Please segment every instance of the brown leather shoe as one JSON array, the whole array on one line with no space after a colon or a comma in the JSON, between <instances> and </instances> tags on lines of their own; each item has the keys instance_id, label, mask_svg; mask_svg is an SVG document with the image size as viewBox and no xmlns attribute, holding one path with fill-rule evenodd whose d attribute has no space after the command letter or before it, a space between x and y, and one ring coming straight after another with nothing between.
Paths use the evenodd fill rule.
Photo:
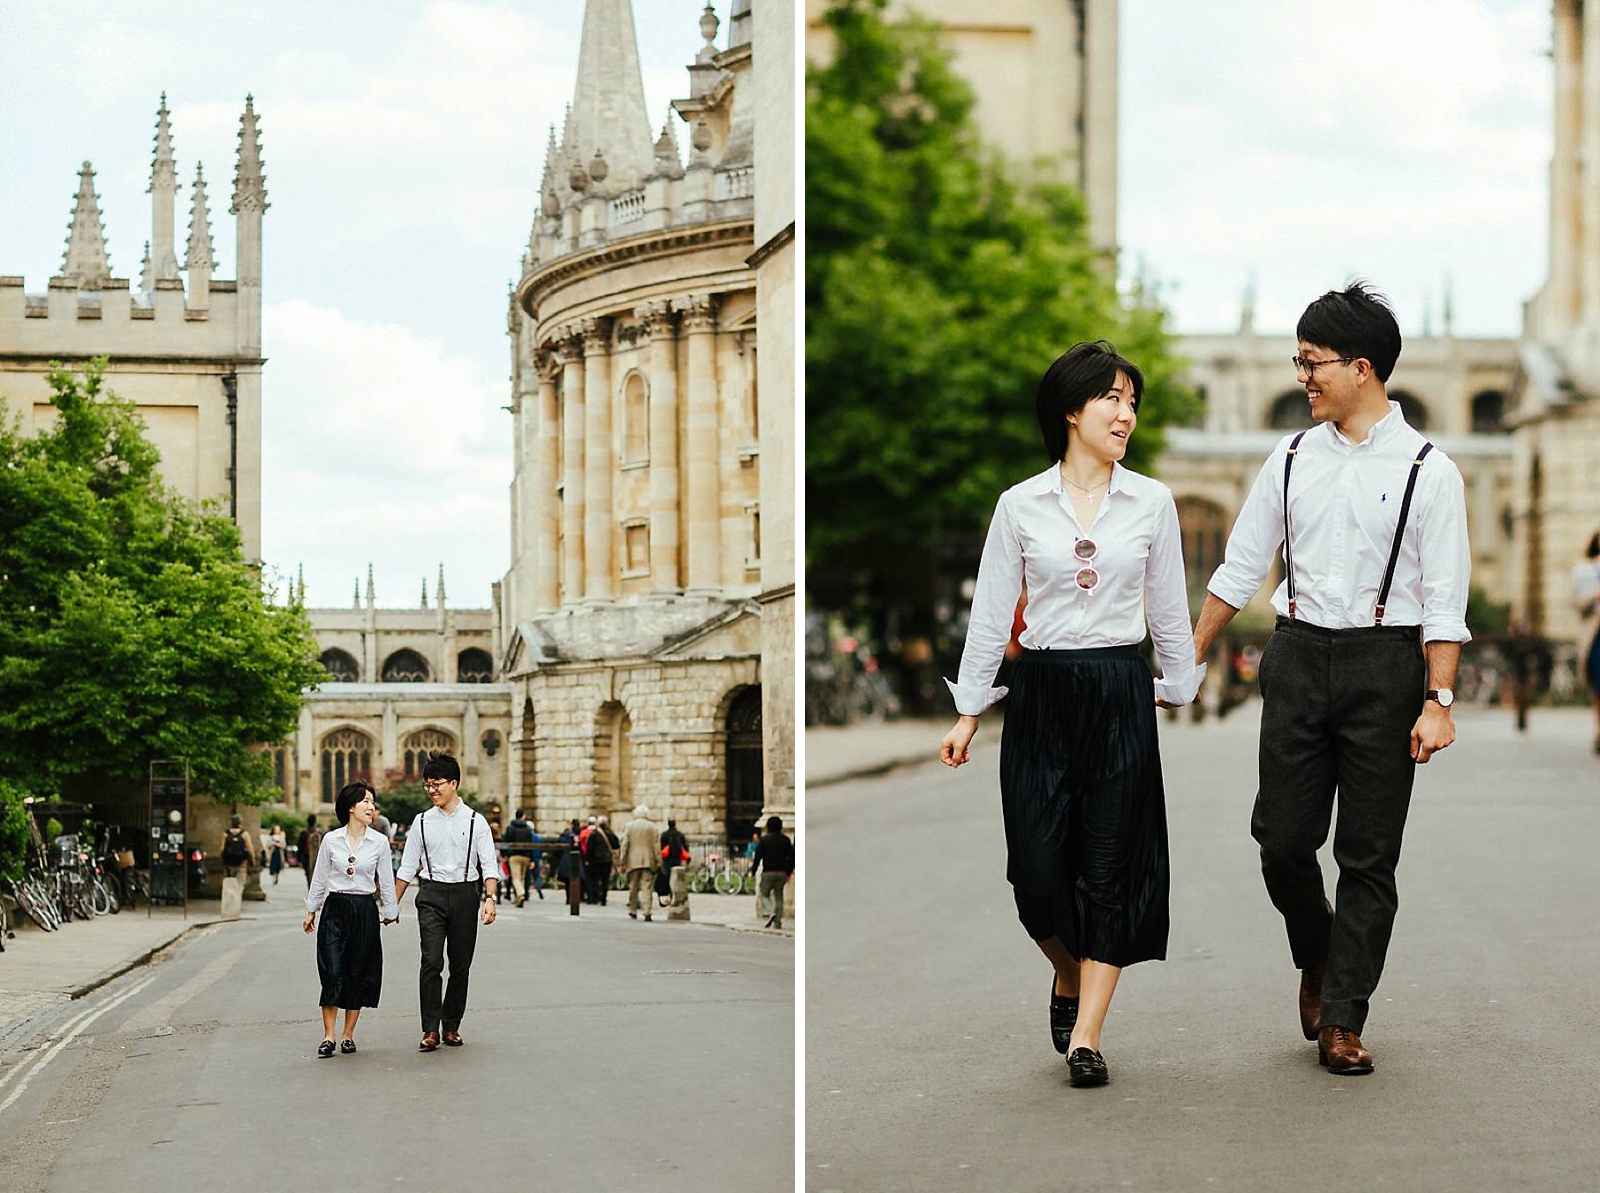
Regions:
<instances>
[{"instance_id":1,"label":"brown leather shoe","mask_svg":"<svg viewBox=\"0 0 1600 1193\"><path fill-rule=\"evenodd\" d=\"M1301 971L1301 981L1298 1000L1300 1022L1305 1039L1318 1040L1321 1011L1321 995L1327 963L1323 961Z\"/></svg>"},{"instance_id":2,"label":"brown leather shoe","mask_svg":"<svg viewBox=\"0 0 1600 1193\"><path fill-rule=\"evenodd\" d=\"M424 1034L419 1045L419 1050L425 1052L430 1052L435 1050L439 1047L440 1041L440 1034L436 1031L429 1031Z\"/></svg>"},{"instance_id":3,"label":"brown leather shoe","mask_svg":"<svg viewBox=\"0 0 1600 1193\"><path fill-rule=\"evenodd\" d=\"M1334 1075L1364 1075L1373 1072L1374 1063L1372 1054L1362 1043L1358 1034L1342 1026L1329 1026L1322 1028L1318 1036L1319 1063L1325 1067Z\"/></svg>"},{"instance_id":4,"label":"brown leather shoe","mask_svg":"<svg viewBox=\"0 0 1600 1193\"><path fill-rule=\"evenodd\" d=\"M447 1029L443 1033L443 1042L446 1046L459 1047L463 1045L464 1041L458 1032Z\"/></svg>"}]
</instances>

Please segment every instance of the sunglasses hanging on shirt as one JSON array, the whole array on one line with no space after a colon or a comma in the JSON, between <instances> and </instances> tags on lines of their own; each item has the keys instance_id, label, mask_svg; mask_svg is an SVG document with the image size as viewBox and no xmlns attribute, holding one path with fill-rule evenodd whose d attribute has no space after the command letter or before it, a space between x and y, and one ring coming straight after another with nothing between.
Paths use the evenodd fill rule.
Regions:
<instances>
[{"instance_id":1,"label":"sunglasses hanging on shirt","mask_svg":"<svg viewBox=\"0 0 1600 1193\"><path fill-rule=\"evenodd\" d=\"M1075 585L1086 594L1092 594L1100 582L1100 576L1093 564L1097 556L1097 545L1092 539L1080 537L1075 542L1073 554L1082 565L1077 571L1074 578Z\"/></svg>"}]
</instances>

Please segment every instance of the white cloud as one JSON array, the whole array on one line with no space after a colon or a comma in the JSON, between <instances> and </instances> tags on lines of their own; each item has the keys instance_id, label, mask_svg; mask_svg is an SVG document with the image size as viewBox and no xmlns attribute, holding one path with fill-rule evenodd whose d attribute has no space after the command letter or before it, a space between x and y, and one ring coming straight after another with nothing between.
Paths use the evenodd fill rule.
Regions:
<instances>
[{"instance_id":1,"label":"white cloud","mask_svg":"<svg viewBox=\"0 0 1600 1193\"><path fill-rule=\"evenodd\" d=\"M264 381L263 448L263 555L286 574L303 561L312 604L344 604L351 579L374 561L383 603L415 604L417 577L444 563L455 604L487 605L489 584L503 573L508 561L511 427L501 380L485 377L476 361L454 353L400 325L352 321L339 312L294 299L265 309L262 329L271 354Z\"/></svg>"}]
</instances>

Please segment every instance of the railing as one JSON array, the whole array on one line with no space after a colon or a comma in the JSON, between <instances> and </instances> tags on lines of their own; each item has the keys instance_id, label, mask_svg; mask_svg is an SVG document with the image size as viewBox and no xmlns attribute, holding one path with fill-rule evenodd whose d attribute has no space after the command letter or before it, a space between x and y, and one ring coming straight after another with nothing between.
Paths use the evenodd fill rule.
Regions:
<instances>
[{"instance_id":1,"label":"railing","mask_svg":"<svg viewBox=\"0 0 1600 1193\"><path fill-rule=\"evenodd\" d=\"M721 172L716 175L714 197L718 201L738 199L749 197L753 194L754 184L754 166L746 166L737 169Z\"/></svg>"},{"instance_id":2,"label":"railing","mask_svg":"<svg viewBox=\"0 0 1600 1193\"><path fill-rule=\"evenodd\" d=\"M610 201L609 216L611 225L617 225L635 222L643 218L645 213L645 195L643 190L637 190L618 196Z\"/></svg>"}]
</instances>

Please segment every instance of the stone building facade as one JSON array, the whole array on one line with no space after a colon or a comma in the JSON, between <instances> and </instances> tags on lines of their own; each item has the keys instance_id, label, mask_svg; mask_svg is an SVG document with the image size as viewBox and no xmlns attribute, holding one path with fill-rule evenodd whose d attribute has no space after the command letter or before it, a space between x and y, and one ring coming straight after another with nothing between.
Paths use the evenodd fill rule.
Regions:
<instances>
[{"instance_id":1,"label":"stone building facade","mask_svg":"<svg viewBox=\"0 0 1600 1193\"><path fill-rule=\"evenodd\" d=\"M268 206L256 113L248 96L240 122L239 145L230 210L237 221L236 279L216 278L206 179L197 161L189 196L189 227L181 265L173 231L179 168L164 94L158 110L150 183L152 226L139 281L113 275L90 161L82 163L62 267L43 294L28 294L23 276L0 276L0 405L19 418L24 435L41 430L55 418L45 377L50 361L81 362L102 354L109 357L106 386L134 403L160 453L160 474L179 494L196 501L216 500L237 522L246 559L260 558L262 349L261 336L262 219Z\"/></svg>"},{"instance_id":2,"label":"stone building facade","mask_svg":"<svg viewBox=\"0 0 1600 1193\"><path fill-rule=\"evenodd\" d=\"M936 23L953 54L954 68L975 89L975 116L986 140L1015 162L1077 185L1087 200L1091 244L1110 256L1117 248L1118 0L890 0L890 17L918 16ZM806 0L806 55L824 61L831 52L831 34L823 19L830 0Z\"/></svg>"},{"instance_id":3,"label":"stone building facade","mask_svg":"<svg viewBox=\"0 0 1600 1193\"><path fill-rule=\"evenodd\" d=\"M1511 589L1517 614L1554 638L1575 640L1581 627L1571 600L1570 572L1590 538L1600 527L1600 469L1594 461L1600 440L1600 3L1554 0L1554 152L1550 175L1549 264L1545 285L1525 306L1524 330L1507 419L1514 429L1515 500L1512 512Z\"/></svg>"},{"instance_id":4,"label":"stone building facade","mask_svg":"<svg viewBox=\"0 0 1600 1193\"><path fill-rule=\"evenodd\" d=\"M542 825L594 811L621 815L640 799L693 834L742 837L768 802L767 785L781 780L775 801L792 803L792 727L772 752L788 759L765 761L763 610L784 615L783 584L768 584L763 565L776 528L792 561L793 493L764 482L763 429L793 406L792 373L761 368L770 346L760 327L755 231L758 112L762 107L750 0L733 3L726 29L709 4L702 13L687 97L673 102L667 125L653 139L645 110L630 0L588 0L575 91L559 141L551 128L538 206L510 307L515 442L511 566L503 581L504 679L513 692L512 794ZM674 120L688 129L688 162L680 155ZM792 60L774 56L766 69L792 74ZM792 324L780 330L781 350L792 353ZM768 258L781 273L785 259L779 242Z\"/></svg>"},{"instance_id":5,"label":"stone building facade","mask_svg":"<svg viewBox=\"0 0 1600 1193\"><path fill-rule=\"evenodd\" d=\"M416 783L429 752L447 752L457 758L463 770L462 788L486 803L504 803L510 794L511 691L496 680L499 643L495 609L449 609L442 565L430 609L425 584L420 605L412 609L378 609L370 567L364 603L358 586L351 609L307 609L328 679L305 693L297 730L291 739L273 747L276 780L284 803L295 810L331 814L337 790L354 778L367 778L381 789L396 782Z\"/></svg>"}]
</instances>

